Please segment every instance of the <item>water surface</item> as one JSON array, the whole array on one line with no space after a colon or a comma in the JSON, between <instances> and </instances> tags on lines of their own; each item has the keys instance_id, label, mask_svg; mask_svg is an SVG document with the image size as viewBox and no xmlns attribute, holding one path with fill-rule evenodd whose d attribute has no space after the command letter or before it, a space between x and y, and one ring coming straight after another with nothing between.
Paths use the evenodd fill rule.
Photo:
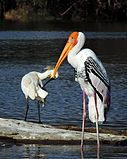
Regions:
<instances>
[{"instance_id":1,"label":"water surface","mask_svg":"<svg viewBox=\"0 0 127 159\"><path fill-rule=\"evenodd\" d=\"M1 31L0 34L0 99L0 117L7 118L24 119L25 103L26 105L25 99L20 87L21 77L32 70L41 71L48 65L55 65L56 62L62 50L71 31L68 29L66 32L65 30L59 31L21 31ZM108 32L100 31L102 32L96 32L93 28L93 31L83 30L86 34L86 43L84 47L90 48L95 51L95 52L102 61L107 71L111 81L112 98L111 103L111 108L108 114L107 122L102 127L120 130L127 130L127 103L126 105L127 98L126 93L127 95L127 51L126 47L127 37L127 33L124 29L121 33L118 29L115 33L108 30ZM70 125L81 126L82 118L82 92L78 84L74 80L74 69L65 61L59 70L59 78L56 80L49 83L46 87L49 93L45 106L41 112L41 118L44 124L61 125ZM81 158L79 146L54 146L32 145L17 145L6 142L0 142L0 156L3 158L50 158L54 159L58 158L65 159L74 159ZM115 146L102 145L100 157L106 159L111 158L122 159L127 158L126 147L120 146L119 147ZM30 108L28 116L28 121L38 121L38 118L36 102L30 101ZM96 142L95 145L86 145L86 149L85 158L96 158ZM87 118L87 122L86 126L95 126Z\"/></svg>"}]
</instances>

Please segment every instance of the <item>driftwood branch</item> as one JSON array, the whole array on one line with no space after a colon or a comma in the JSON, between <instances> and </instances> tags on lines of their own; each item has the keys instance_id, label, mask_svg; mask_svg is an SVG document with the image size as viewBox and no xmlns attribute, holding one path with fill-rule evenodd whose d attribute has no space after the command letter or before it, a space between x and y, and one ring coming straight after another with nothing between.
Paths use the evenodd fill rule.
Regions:
<instances>
[{"instance_id":1,"label":"driftwood branch","mask_svg":"<svg viewBox=\"0 0 127 159\"><path fill-rule=\"evenodd\" d=\"M32 143L51 144L71 144L69 145L76 144L80 144L81 135L81 131L77 129L78 130L71 129L63 127L58 127L47 125L34 123L30 122L26 122L21 120L7 119L0 118L0 138L2 139L6 139L11 140L15 142L26 143ZM119 144L127 144L127 135L125 134L112 134L100 133L100 140L102 143ZM86 138L84 138L86 142L96 142L96 133L93 132L93 133L86 131L84 137Z\"/></svg>"}]
</instances>

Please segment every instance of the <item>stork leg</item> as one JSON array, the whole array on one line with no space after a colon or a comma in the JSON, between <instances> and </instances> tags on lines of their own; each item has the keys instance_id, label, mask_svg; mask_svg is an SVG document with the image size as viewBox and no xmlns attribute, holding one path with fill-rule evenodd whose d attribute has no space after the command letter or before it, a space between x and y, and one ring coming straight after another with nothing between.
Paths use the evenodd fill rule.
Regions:
<instances>
[{"instance_id":1,"label":"stork leg","mask_svg":"<svg viewBox=\"0 0 127 159\"><path fill-rule=\"evenodd\" d=\"M97 118L96 120L96 127L97 139L97 159L99 159L99 154L100 148L99 135L98 120Z\"/></svg>"},{"instance_id":2,"label":"stork leg","mask_svg":"<svg viewBox=\"0 0 127 159\"><path fill-rule=\"evenodd\" d=\"M26 121L29 108L29 99L27 97L26 102L26 108L25 115L25 119L24 120Z\"/></svg>"},{"instance_id":3,"label":"stork leg","mask_svg":"<svg viewBox=\"0 0 127 159\"><path fill-rule=\"evenodd\" d=\"M81 143L81 149L83 150L84 134L84 131L86 118L86 94L83 90L83 115L82 126L82 130Z\"/></svg>"},{"instance_id":4,"label":"stork leg","mask_svg":"<svg viewBox=\"0 0 127 159\"><path fill-rule=\"evenodd\" d=\"M38 111L39 123L41 123L40 112L40 102L38 100Z\"/></svg>"},{"instance_id":5,"label":"stork leg","mask_svg":"<svg viewBox=\"0 0 127 159\"><path fill-rule=\"evenodd\" d=\"M99 159L99 150L100 146L99 137L99 133L98 120L99 117L97 105L97 101L96 92L94 92L94 98L96 111L96 127L97 141L97 159Z\"/></svg>"}]
</instances>

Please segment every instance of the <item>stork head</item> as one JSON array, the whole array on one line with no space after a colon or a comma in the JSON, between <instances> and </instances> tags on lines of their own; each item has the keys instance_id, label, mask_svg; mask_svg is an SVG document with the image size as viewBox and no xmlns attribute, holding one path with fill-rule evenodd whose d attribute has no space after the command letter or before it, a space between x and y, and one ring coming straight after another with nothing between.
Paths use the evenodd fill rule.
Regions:
<instances>
[{"instance_id":1,"label":"stork head","mask_svg":"<svg viewBox=\"0 0 127 159\"><path fill-rule=\"evenodd\" d=\"M55 67L54 71L52 75L52 78L54 78L60 66L69 53L73 48L74 47L75 47L77 43L80 43L80 47L82 47L84 45L85 39L85 35L81 32L73 32L69 37L67 42L58 60Z\"/></svg>"}]
</instances>

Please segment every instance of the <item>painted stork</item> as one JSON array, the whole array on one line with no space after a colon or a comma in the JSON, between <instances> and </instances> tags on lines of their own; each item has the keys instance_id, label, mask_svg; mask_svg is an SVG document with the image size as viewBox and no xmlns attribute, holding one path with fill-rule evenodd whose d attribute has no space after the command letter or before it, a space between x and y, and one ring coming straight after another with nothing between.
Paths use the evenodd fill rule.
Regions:
<instances>
[{"instance_id":1,"label":"painted stork","mask_svg":"<svg viewBox=\"0 0 127 159\"><path fill-rule=\"evenodd\" d=\"M43 80L49 77L50 77L53 72L53 68L50 66L49 66L45 68L47 69L46 71L42 73L34 71L28 73L22 77L21 84L21 88L25 96L27 105L26 107L25 120L26 122L29 106L29 99L33 100L37 100L38 102L38 111L39 119L39 123L41 123L40 114L40 106L42 103L44 107L44 99L47 97L48 93L45 89L44 91L44 85L46 85L50 80L47 81L43 86L42 81ZM55 78L59 77L58 76L58 73L57 71Z\"/></svg>"},{"instance_id":2,"label":"painted stork","mask_svg":"<svg viewBox=\"0 0 127 159\"><path fill-rule=\"evenodd\" d=\"M91 122L96 123L97 140L97 144L99 148L99 139L98 122L103 122L106 120L106 116L108 109L109 111L110 99L110 83L105 69L102 63L101 62L92 50L87 48L83 49L82 48L85 42L85 35L81 32L73 32L70 36L56 64L52 77L53 79L55 76L57 71L64 60L67 57L68 62L72 65L76 72L76 76L75 80L79 83L81 88L83 92L83 113L82 130L81 145L81 149L83 149L84 132L86 116L86 95L88 98L88 106L89 118Z\"/></svg>"}]
</instances>

